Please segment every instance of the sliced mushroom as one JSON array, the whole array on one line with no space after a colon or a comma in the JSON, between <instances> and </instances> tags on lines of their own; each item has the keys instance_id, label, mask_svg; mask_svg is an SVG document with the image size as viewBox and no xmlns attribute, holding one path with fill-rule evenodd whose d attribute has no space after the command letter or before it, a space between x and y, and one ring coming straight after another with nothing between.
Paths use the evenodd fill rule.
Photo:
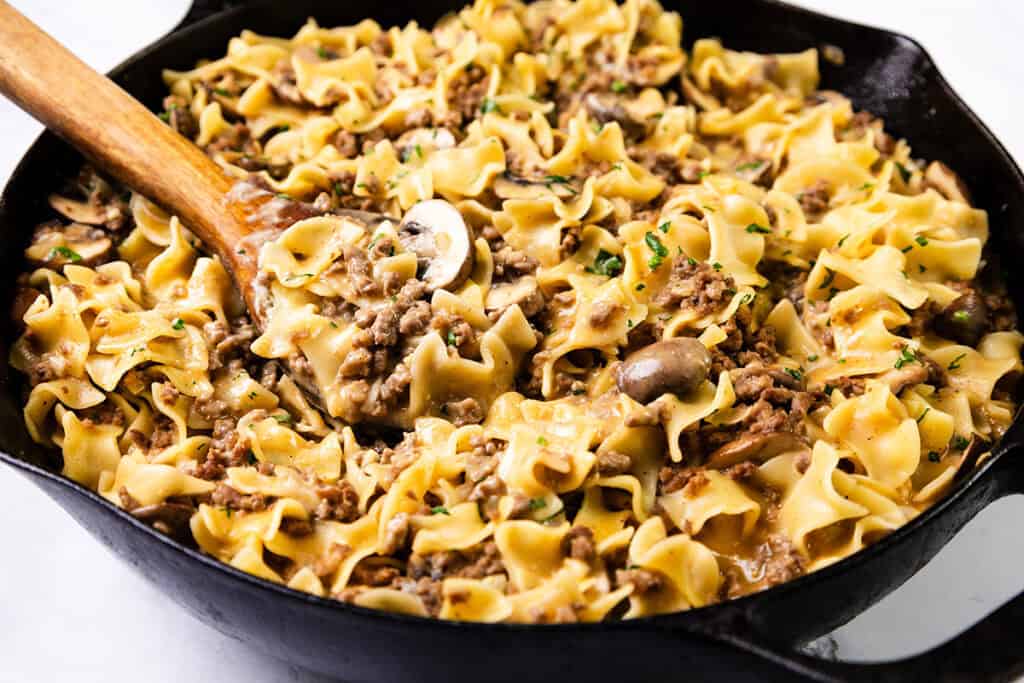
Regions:
<instances>
[{"instance_id":1,"label":"sliced mushroom","mask_svg":"<svg viewBox=\"0 0 1024 683\"><path fill-rule=\"evenodd\" d=\"M706 464L709 468L719 469L731 466L741 462L750 461L763 462L775 456L785 452L797 450L806 447L805 442L793 432L777 431L773 432L755 433L749 432L745 433L738 438L718 448L709 458Z\"/></svg>"},{"instance_id":2,"label":"sliced mushroom","mask_svg":"<svg viewBox=\"0 0 1024 683\"><path fill-rule=\"evenodd\" d=\"M157 504L144 506L131 510L132 516L152 526L159 531L179 540L187 539L189 534L189 521L195 509L191 506L178 503L161 502Z\"/></svg>"},{"instance_id":3,"label":"sliced mushroom","mask_svg":"<svg viewBox=\"0 0 1024 683\"><path fill-rule=\"evenodd\" d=\"M972 290L959 297L949 304L935 320L934 325L937 332L945 337L967 346L976 346L989 328L989 312L983 296Z\"/></svg>"},{"instance_id":4,"label":"sliced mushroom","mask_svg":"<svg viewBox=\"0 0 1024 683\"><path fill-rule=\"evenodd\" d=\"M909 363L900 368L894 368L890 369L878 376L878 380L889 385L891 393L898 396L904 389L927 381L929 377L928 367L921 363Z\"/></svg>"},{"instance_id":5,"label":"sliced mushroom","mask_svg":"<svg viewBox=\"0 0 1024 683\"><path fill-rule=\"evenodd\" d=\"M621 99L614 94L591 92L584 97L583 105L595 120L603 124L618 122L627 138L643 138L647 132L647 127L644 122L633 117L623 104Z\"/></svg>"},{"instance_id":6,"label":"sliced mushroom","mask_svg":"<svg viewBox=\"0 0 1024 683\"><path fill-rule=\"evenodd\" d=\"M48 198L49 205L60 214L73 221L90 225L103 225L109 218L109 207L85 201L78 201L56 194L51 194Z\"/></svg>"},{"instance_id":7,"label":"sliced mushroom","mask_svg":"<svg viewBox=\"0 0 1024 683\"><path fill-rule=\"evenodd\" d=\"M955 172L943 163L938 161L933 161L928 166L924 174L924 179L927 185L934 188L949 200L971 205L970 194L965 184Z\"/></svg>"},{"instance_id":8,"label":"sliced mushroom","mask_svg":"<svg viewBox=\"0 0 1024 683\"><path fill-rule=\"evenodd\" d=\"M665 340L651 344L631 354L618 369L615 382L620 391L643 405L667 393L686 394L697 388L707 378L711 363L710 355L702 343L695 338L684 337Z\"/></svg>"},{"instance_id":9,"label":"sliced mushroom","mask_svg":"<svg viewBox=\"0 0 1024 683\"><path fill-rule=\"evenodd\" d=\"M523 276L512 282L502 282L494 284L488 292L485 302L485 309L489 312L493 311L499 313L514 305L519 305L525 317L531 317L544 308L544 299L536 279L531 276Z\"/></svg>"},{"instance_id":10,"label":"sliced mushroom","mask_svg":"<svg viewBox=\"0 0 1024 683\"><path fill-rule=\"evenodd\" d=\"M447 201L436 199L420 202L408 210L399 227L398 238L404 249L417 255L419 262L419 277L426 283L428 292L440 289L455 290L468 278L473 266L475 253L470 231L458 210Z\"/></svg>"}]
</instances>

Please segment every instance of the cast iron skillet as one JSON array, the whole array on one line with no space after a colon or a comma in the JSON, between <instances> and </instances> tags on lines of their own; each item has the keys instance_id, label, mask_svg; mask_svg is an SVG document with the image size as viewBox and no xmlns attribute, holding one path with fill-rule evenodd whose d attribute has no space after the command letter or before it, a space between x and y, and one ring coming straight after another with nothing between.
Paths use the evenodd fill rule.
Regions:
<instances>
[{"instance_id":1,"label":"cast iron skillet","mask_svg":"<svg viewBox=\"0 0 1024 683\"><path fill-rule=\"evenodd\" d=\"M362 681L527 680L537 679L643 681L666 676L730 680L790 680L798 674L816 680L1001 680L1024 671L1024 656L1016 632L1024 620L1024 593L956 638L924 654L897 662L858 664L823 661L797 653L795 647L848 621L909 578L982 508L1006 494L1024 492L1023 427L1020 414L990 460L961 480L950 494L911 523L867 549L828 568L758 594L711 607L628 622L547 626L491 625L445 622L381 613L307 595L255 578L161 535L83 487L56 474L54 457L30 441L22 420L20 379L0 362L0 459L28 476L84 526L174 600L214 628L297 665L345 679ZM917 155L946 162L967 180L979 206L988 210L996 249L1009 263L1024 256L1024 177L1001 145L950 88L922 47L904 36L835 19L770 0L666 1L666 8L683 12L686 37L719 36L732 48L785 53L831 42L846 51L845 67L823 63L823 86L851 95L856 107L882 116L893 133L909 138ZM288 37L311 15L325 26L349 24L370 16L386 27L414 19L426 26L464 0L427 0L375 4L309 0L243 5L221 0L198 0L177 30L112 71L113 79L155 110L165 93L160 74L162 68L190 68L197 60L222 55L228 39L246 29ZM9 305L30 227L51 215L44 198L81 163L76 153L48 132L37 140L13 174L0 200L0 232L12 240L0 253L0 294ZM4 359L14 330L4 314L0 351ZM1010 273L1012 297L1024 309L1019 279Z\"/></svg>"}]
</instances>

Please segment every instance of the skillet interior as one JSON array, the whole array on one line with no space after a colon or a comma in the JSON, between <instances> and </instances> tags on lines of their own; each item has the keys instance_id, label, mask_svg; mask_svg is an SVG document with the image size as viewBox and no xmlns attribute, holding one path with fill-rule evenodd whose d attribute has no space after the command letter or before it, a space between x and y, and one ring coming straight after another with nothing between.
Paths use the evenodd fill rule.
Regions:
<instances>
[{"instance_id":1,"label":"skillet interior","mask_svg":"<svg viewBox=\"0 0 1024 683\"><path fill-rule=\"evenodd\" d=\"M219 628L296 663L358 679L392 680L399 675L428 680L480 671L481 660L501 661L501 679L537 672L540 661L575 678L590 673L634 679L644 671L654 674L688 659L707 673L749 671L755 661L721 657L722 647L695 635L685 639L665 629L742 634L783 645L820 635L851 618L911 575L983 505L1004 490L1008 458L999 458L916 521L870 549L816 574L739 601L681 614L647 619L638 624L547 627L455 625L375 613L306 596L262 582L174 544L72 483L49 477L38 482L82 523L182 603ZM845 67L822 63L823 85L850 95L856 106L880 115L895 135L908 137L922 156L943 160L968 178L979 206L988 210L997 251L1011 256L1022 253L1022 237L1008 228L1024 220L1024 181L1009 157L946 85L923 50L909 39L775 3L722 1L664 3L683 14L687 39L716 34L733 48L763 51L794 51L831 42L846 50ZM291 35L309 15L326 25L353 23L368 14L364 8L309 0L234 9L164 40L118 67L116 80L148 106L156 108L165 93L159 72L163 68L187 68L199 59L219 54L230 37L247 28L266 34ZM29 152L8 185L0 209L0 224L12 238L0 261L9 273L21 272L21 253L31 226L50 215L44 197L80 163L76 154L50 134L44 134ZM4 363L0 373L0 448L26 463L53 466L52 458L30 442L22 421L19 383ZM392 3L374 8L372 17L385 26L414 19L425 25L462 2ZM9 321L2 320L2 351L15 334ZM13 281L0 282L5 303L11 299ZM1021 303L1019 279L1009 282L1014 300ZM393 645L401 637L404 656L394 657ZM622 649L640 651L644 655L622 657ZM1004 444L1016 442L1019 423Z\"/></svg>"}]
</instances>

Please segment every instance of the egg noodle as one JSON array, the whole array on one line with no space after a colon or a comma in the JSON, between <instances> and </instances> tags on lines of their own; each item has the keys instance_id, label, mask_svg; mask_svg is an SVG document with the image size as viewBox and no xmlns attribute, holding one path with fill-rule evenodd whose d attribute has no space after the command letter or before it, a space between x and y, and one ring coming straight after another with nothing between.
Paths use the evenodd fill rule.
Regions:
<instances>
[{"instance_id":1,"label":"egg noodle","mask_svg":"<svg viewBox=\"0 0 1024 683\"><path fill-rule=\"evenodd\" d=\"M228 44L226 56L164 77L170 91L163 117L235 177L266 229L250 244L268 306L254 326L221 263L173 215L87 170L49 201L60 217L36 227L18 297L23 328L10 362L29 377L23 416L33 440L60 452L62 473L161 530L239 569L299 590L379 609L462 621L560 622L629 618L699 607L766 588L838 561L913 519L988 451L1013 420L1012 382L1022 369L1015 313L986 256L987 219L950 168L912 158L910 148L840 94L819 89L818 51L770 55L733 51L708 38L682 50L682 18L651 0L478 1L425 30L418 25L323 28L311 20L290 40L244 32Z\"/></svg>"}]
</instances>

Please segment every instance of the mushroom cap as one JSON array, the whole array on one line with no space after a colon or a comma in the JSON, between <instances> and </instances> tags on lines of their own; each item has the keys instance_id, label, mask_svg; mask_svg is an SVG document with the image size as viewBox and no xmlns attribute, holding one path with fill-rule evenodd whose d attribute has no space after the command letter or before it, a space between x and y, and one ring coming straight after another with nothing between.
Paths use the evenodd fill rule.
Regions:
<instances>
[{"instance_id":1,"label":"mushroom cap","mask_svg":"<svg viewBox=\"0 0 1024 683\"><path fill-rule=\"evenodd\" d=\"M540 296L539 284L534 276L523 276L511 282L502 282L496 283L489 289L485 301L485 309L489 311L502 311L518 303L524 310L524 315L530 315L536 312L536 297ZM543 306L543 299L541 298L539 306Z\"/></svg>"},{"instance_id":2,"label":"mushroom cap","mask_svg":"<svg viewBox=\"0 0 1024 683\"><path fill-rule=\"evenodd\" d=\"M471 233L459 211L449 202L439 199L421 201L409 209L398 228L398 239L404 249L417 255L419 263L419 277L426 284L428 293L440 289L455 290L467 279L472 269L475 255Z\"/></svg>"},{"instance_id":3,"label":"mushroom cap","mask_svg":"<svg viewBox=\"0 0 1024 683\"><path fill-rule=\"evenodd\" d=\"M718 469L728 467L744 461L752 461L763 462L775 456L785 452L806 448L805 442L797 435L791 432L781 431L756 433L747 432L713 452L706 463L708 467Z\"/></svg>"},{"instance_id":4,"label":"mushroom cap","mask_svg":"<svg viewBox=\"0 0 1024 683\"><path fill-rule=\"evenodd\" d=\"M618 369L616 380L619 390L643 405L666 393L685 394L697 388L707 378L711 364L711 358L705 346L697 338L681 337L660 341L649 345L631 354Z\"/></svg>"}]
</instances>

